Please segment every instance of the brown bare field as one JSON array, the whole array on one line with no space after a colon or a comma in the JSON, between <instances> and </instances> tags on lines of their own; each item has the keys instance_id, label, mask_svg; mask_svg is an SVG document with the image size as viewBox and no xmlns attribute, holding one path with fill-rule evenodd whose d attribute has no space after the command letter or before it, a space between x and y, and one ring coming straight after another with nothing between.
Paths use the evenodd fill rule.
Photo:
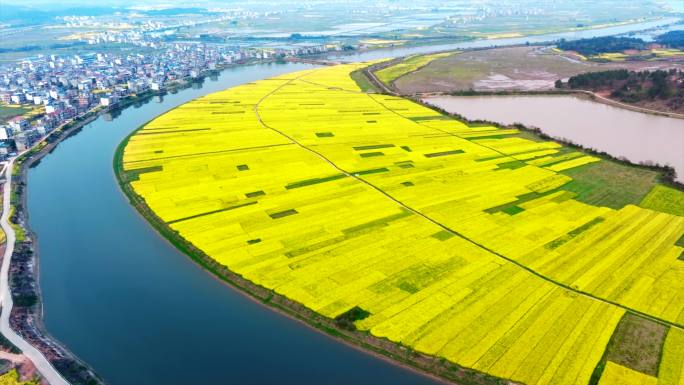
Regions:
<instances>
[{"instance_id":1,"label":"brown bare field","mask_svg":"<svg viewBox=\"0 0 684 385\"><path fill-rule=\"evenodd\" d=\"M556 80L591 71L601 71L619 68L626 68L632 70L640 70L678 67L684 69L684 60L649 62L598 63L578 60L568 55L557 52L550 47L509 47L465 52L436 60L422 68L399 78L393 83L401 94L410 94L428 92L449 92L472 89L478 91L536 91L553 89Z\"/></svg>"}]
</instances>

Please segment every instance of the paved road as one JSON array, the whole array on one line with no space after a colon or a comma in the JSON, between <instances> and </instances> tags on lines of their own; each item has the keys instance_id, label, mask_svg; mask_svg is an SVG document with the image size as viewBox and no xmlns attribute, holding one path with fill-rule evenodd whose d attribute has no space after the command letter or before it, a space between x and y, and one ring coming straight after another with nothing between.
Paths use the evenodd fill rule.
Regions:
<instances>
[{"instance_id":1,"label":"paved road","mask_svg":"<svg viewBox=\"0 0 684 385\"><path fill-rule=\"evenodd\" d=\"M3 187L3 206L2 215L0 218L0 224L6 235L6 246L0 270L0 304L2 304L2 311L0 315L0 332L10 341L21 350L26 357L32 361L36 368L45 379L52 385L67 385L69 384L51 364L40 351L31 345L19 335L10 327L9 320L10 313L13 305L12 298L8 282L10 262L14 247L15 239L15 234L12 228L9 224L10 201L11 195L11 181L14 158L6 164L4 171L6 180Z\"/></svg>"}]
</instances>

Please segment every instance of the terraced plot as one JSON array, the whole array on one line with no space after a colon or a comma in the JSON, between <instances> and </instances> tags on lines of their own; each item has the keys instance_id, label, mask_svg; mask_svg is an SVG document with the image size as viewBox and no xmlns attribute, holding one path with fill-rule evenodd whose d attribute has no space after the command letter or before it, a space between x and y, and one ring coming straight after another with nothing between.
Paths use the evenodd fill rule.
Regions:
<instances>
[{"instance_id":1,"label":"terraced plot","mask_svg":"<svg viewBox=\"0 0 684 385\"><path fill-rule=\"evenodd\" d=\"M587 384L623 314L628 310L670 326L663 362L673 362L665 372L681 382L681 360L674 358L682 348L678 335L684 323L684 262L677 259L683 249L675 244L684 234L684 217L629 205L620 210L583 204L562 188L571 178L558 172L601 160L581 153L570 153L556 143L531 141L518 136L517 130L469 126L397 96L363 94L348 75L366 63L304 71L248 84L200 98L158 117L133 135L125 146L122 162L124 179L168 227L221 264L249 280L331 318L354 313L356 328L466 367L527 384ZM626 374L608 367L606 383Z\"/></svg>"}]
</instances>

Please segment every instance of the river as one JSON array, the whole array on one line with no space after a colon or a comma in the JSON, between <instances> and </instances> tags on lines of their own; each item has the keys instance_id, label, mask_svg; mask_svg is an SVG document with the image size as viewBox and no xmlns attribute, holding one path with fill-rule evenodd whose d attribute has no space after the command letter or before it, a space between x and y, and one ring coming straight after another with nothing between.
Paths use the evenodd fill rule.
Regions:
<instances>
[{"instance_id":1,"label":"river","mask_svg":"<svg viewBox=\"0 0 684 385\"><path fill-rule=\"evenodd\" d=\"M113 173L112 159L116 146L134 129L163 112L197 97L242 83L312 67L304 64L272 64L232 68L223 72L216 81L207 80L202 88L192 88L164 96L161 102L155 98L136 108L128 108L111 121L101 117L84 127L83 131L62 143L35 168L29 172L28 205L31 226L38 237L46 329L93 367L110 384L191 384L195 383L250 384L433 384L432 380L358 351L254 302L210 276L158 235L132 207L120 191Z\"/></svg>"},{"instance_id":2,"label":"river","mask_svg":"<svg viewBox=\"0 0 684 385\"><path fill-rule=\"evenodd\" d=\"M203 95L254 80L311 67L303 64L264 64L226 69L215 81L207 80L201 88L190 88L128 108L112 119L101 117L85 126L79 134L62 143L28 173L28 205L30 226L38 236L40 274L46 329L90 365L111 385L123 385L216 383L221 384L338 384L409 385L432 384L432 380L358 351L252 301L209 275L158 235L130 205L120 191L113 174L112 159L116 146L137 127L167 110ZM443 45L368 52L345 56L349 60L365 60L446 49ZM634 30L653 26L647 23L641 26L622 26ZM558 34L533 39L553 40ZM507 39L495 41L500 45L512 43Z\"/></svg>"},{"instance_id":3,"label":"river","mask_svg":"<svg viewBox=\"0 0 684 385\"><path fill-rule=\"evenodd\" d=\"M399 46L385 49L369 51L360 51L349 53L340 53L329 57L352 62L382 59L388 57L396 57L440 51L508 46L516 45L552 42L562 39L571 40L625 34L669 25L681 19L675 18L665 18L658 20L640 23L619 25L596 29L587 29L575 31L509 38L483 40L476 40L447 44L403 47Z\"/></svg>"},{"instance_id":4,"label":"river","mask_svg":"<svg viewBox=\"0 0 684 385\"><path fill-rule=\"evenodd\" d=\"M616 157L625 158L634 163L655 163L674 167L680 181L684 181L684 120L641 113L592 101L582 97L559 95L542 95L538 96L444 96L425 98L426 101L451 113L457 113L471 120L487 120L508 124L519 123L540 128L547 135L566 140L608 153Z\"/></svg>"}]
</instances>

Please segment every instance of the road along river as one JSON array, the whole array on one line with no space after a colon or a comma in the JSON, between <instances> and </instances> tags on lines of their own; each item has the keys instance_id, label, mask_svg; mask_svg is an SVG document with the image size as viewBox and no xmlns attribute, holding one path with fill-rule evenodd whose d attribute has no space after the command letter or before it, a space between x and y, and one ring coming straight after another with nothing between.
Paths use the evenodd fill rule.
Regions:
<instances>
[{"instance_id":1,"label":"road along river","mask_svg":"<svg viewBox=\"0 0 684 385\"><path fill-rule=\"evenodd\" d=\"M84 127L80 133L62 143L28 173L29 224L38 237L40 272L46 329L93 368L110 384L185 384L200 383L235 384L412 384L432 384L432 380L356 350L258 304L213 278L157 234L129 203L119 189L113 173L112 160L117 145L133 130L167 110L201 96L243 83L312 67L306 64L247 65L226 70L214 81L208 79L201 88L194 87L123 110L118 117L102 116ZM402 56L414 51L396 50L369 52L346 57L350 60L368 60L378 57ZM438 47L419 47L420 52L446 48Z\"/></svg>"}]
</instances>

